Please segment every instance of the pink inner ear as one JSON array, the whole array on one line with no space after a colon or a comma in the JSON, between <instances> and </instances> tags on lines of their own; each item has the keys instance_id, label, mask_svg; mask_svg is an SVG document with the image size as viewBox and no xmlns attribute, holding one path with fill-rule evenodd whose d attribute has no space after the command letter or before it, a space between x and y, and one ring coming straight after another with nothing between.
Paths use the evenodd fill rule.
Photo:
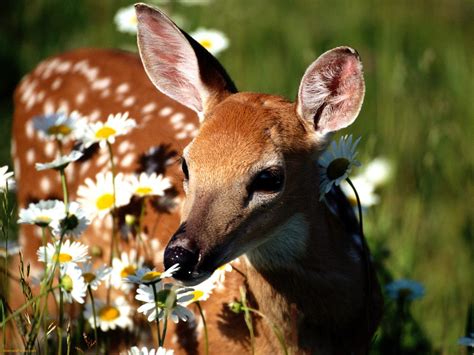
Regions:
<instances>
[{"instance_id":1,"label":"pink inner ear","mask_svg":"<svg viewBox=\"0 0 474 355\"><path fill-rule=\"evenodd\" d=\"M298 111L302 117L311 122L317 131L324 134L328 132L336 131L349 125L355 120L362 104L364 93L364 84L361 63L355 51L346 47L340 47L325 53L309 67L304 76L300 88L298 102Z\"/></svg>"},{"instance_id":2,"label":"pink inner ear","mask_svg":"<svg viewBox=\"0 0 474 355\"><path fill-rule=\"evenodd\" d=\"M197 112L203 112L203 99L200 95L206 93L201 86L198 63L195 53L187 40L176 26L167 18L157 11L141 4L137 8L138 28L138 40L140 52L145 69L150 79L159 90L175 100Z\"/></svg>"}]
</instances>

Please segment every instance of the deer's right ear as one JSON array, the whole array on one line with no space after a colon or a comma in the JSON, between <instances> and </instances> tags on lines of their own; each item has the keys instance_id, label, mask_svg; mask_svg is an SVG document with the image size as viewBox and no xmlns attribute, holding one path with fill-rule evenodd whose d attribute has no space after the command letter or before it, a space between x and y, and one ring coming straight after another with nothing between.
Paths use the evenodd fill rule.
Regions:
<instances>
[{"instance_id":1,"label":"deer's right ear","mask_svg":"<svg viewBox=\"0 0 474 355\"><path fill-rule=\"evenodd\" d=\"M360 58L356 51L349 47L338 47L323 54L308 67L301 81L297 103L297 114L311 125L317 133L322 135L339 130L351 124L356 118L362 105L365 91L365 87Z\"/></svg>"},{"instance_id":2,"label":"deer's right ear","mask_svg":"<svg viewBox=\"0 0 474 355\"><path fill-rule=\"evenodd\" d=\"M237 91L232 81L217 59L187 34L181 30L162 12L145 4L135 4L138 23L138 43L139 51L145 70L153 84L163 93L198 113L200 117L214 104L218 102L228 95Z\"/></svg>"}]
</instances>

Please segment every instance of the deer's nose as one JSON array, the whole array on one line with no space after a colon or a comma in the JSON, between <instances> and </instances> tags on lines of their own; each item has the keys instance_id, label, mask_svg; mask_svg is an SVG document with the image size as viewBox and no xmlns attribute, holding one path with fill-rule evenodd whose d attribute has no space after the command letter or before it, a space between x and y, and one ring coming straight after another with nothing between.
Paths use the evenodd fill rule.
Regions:
<instances>
[{"instance_id":1,"label":"deer's nose","mask_svg":"<svg viewBox=\"0 0 474 355\"><path fill-rule=\"evenodd\" d=\"M176 264L179 264L179 270L174 273L173 277L181 281L190 281L195 277L196 267L199 261L199 252L198 248L193 248L189 245L192 243L187 243L182 240L175 238L173 238L165 250L164 257L164 262L165 270Z\"/></svg>"}]
</instances>

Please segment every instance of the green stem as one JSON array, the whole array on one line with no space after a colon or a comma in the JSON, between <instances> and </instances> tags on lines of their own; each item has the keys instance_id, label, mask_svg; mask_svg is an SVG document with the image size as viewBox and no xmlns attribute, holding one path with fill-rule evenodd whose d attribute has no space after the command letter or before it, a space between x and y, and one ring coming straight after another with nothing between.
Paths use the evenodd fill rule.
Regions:
<instances>
[{"instance_id":1,"label":"green stem","mask_svg":"<svg viewBox=\"0 0 474 355\"><path fill-rule=\"evenodd\" d=\"M44 305L40 315L43 322L42 323L44 334L45 341L44 343L45 349L45 353L48 354L48 337L47 326L48 308L47 310L48 297L46 297ZM45 253L45 260L48 260L47 254L47 250L46 245L47 247L46 227L42 227L42 237L43 245ZM48 270L47 262L45 262L44 269L44 274L46 277L47 273L47 268ZM42 317L43 312L44 313L44 317Z\"/></svg>"},{"instance_id":2,"label":"green stem","mask_svg":"<svg viewBox=\"0 0 474 355\"><path fill-rule=\"evenodd\" d=\"M250 334L251 344L252 354L256 353L255 352L255 339L254 332L251 315L247 305L245 288L241 287L240 286L241 301L243 306L245 323L246 323L248 329Z\"/></svg>"},{"instance_id":3,"label":"green stem","mask_svg":"<svg viewBox=\"0 0 474 355\"><path fill-rule=\"evenodd\" d=\"M156 289L156 285L154 282L152 285L154 297L155 304L156 320L157 329L158 345L159 347L163 346L163 341L161 335L159 319L158 315L159 315L158 299L157 295L158 296Z\"/></svg>"},{"instance_id":4,"label":"green stem","mask_svg":"<svg viewBox=\"0 0 474 355\"><path fill-rule=\"evenodd\" d=\"M57 329L58 335L58 355L62 355L62 337L63 317L63 311L64 313L63 306L63 294L61 289L60 288L59 295L59 304L58 325ZM61 283L61 277L59 273L58 277L58 281L60 285Z\"/></svg>"},{"instance_id":5,"label":"green stem","mask_svg":"<svg viewBox=\"0 0 474 355\"><path fill-rule=\"evenodd\" d=\"M168 309L165 308L164 313L164 319L163 330L161 338L161 342L160 347L163 347L167 331L168 317Z\"/></svg>"},{"instance_id":6,"label":"green stem","mask_svg":"<svg viewBox=\"0 0 474 355\"><path fill-rule=\"evenodd\" d=\"M146 202L146 197L144 196L141 203L141 208L138 222L138 226L136 234L141 245L145 253L145 258L149 259L148 249L147 249L143 240L141 234L143 227L143 220L145 212ZM136 249L140 250L139 248Z\"/></svg>"},{"instance_id":7,"label":"green stem","mask_svg":"<svg viewBox=\"0 0 474 355\"><path fill-rule=\"evenodd\" d=\"M63 169L60 169L61 182L63 193L63 198L65 206L66 214L67 216L69 207L68 205L69 201L69 197L67 185L67 179L64 167Z\"/></svg>"},{"instance_id":8,"label":"green stem","mask_svg":"<svg viewBox=\"0 0 474 355\"><path fill-rule=\"evenodd\" d=\"M97 331L97 324L96 317L97 319L93 294L90 285L87 286L88 290L88 291L91 301L93 315L94 327L94 333L96 345L96 354L98 354L99 348L98 338Z\"/></svg>"},{"instance_id":9,"label":"green stem","mask_svg":"<svg viewBox=\"0 0 474 355\"><path fill-rule=\"evenodd\" d=\"M196 305L199 311L201 318L203 322L204 333L205 339L205 351L206 355L210 354L209 353L209 348L208 331L206 322L205 318L201 305L199 301L198 302L197 300Z\"/></svg>"},{"instance_id":10,"label":"green stem","mask_svg":"<svg viewBox=\"0 0 474 355\"><path fill-rule=\"evenodd\" d=\"M117 215L116 212L116 190L115 177L116 175L115 170L115 166L113 154L112 145L107 141L107 147L109 154L109 159L111 168L112 178L113 207L111 213L112 221L111 242L111 246L109 262L109 266L112 267L112 264L114 256L119 254L118 247L118 243L116 243L116 225L115 220ZM111 285L109 282L109 287L107 291L107 304L110 304L111 289Z\"/></svg>"}]
</instances>

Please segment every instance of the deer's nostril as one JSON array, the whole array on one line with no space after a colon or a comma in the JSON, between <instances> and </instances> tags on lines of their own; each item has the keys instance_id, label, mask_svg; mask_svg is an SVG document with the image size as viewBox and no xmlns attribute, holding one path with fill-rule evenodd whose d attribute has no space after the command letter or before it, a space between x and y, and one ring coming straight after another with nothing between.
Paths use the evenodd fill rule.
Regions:
<instances>
[{"instance_id":1,"label":"deer's nostril","mask_svg":"<svg viewBox=\"0 0 474 355\"><path fill-rule=\"evenodd\" d=\"M180 268L173 276L176 279L184 281L188 280L192 278L192 274L199 260L199 253L196 251L189 250L180 246L166 248L164 256L164 265L166 270L175 264L179 264Z\"/></svg>"}]
</instances>

